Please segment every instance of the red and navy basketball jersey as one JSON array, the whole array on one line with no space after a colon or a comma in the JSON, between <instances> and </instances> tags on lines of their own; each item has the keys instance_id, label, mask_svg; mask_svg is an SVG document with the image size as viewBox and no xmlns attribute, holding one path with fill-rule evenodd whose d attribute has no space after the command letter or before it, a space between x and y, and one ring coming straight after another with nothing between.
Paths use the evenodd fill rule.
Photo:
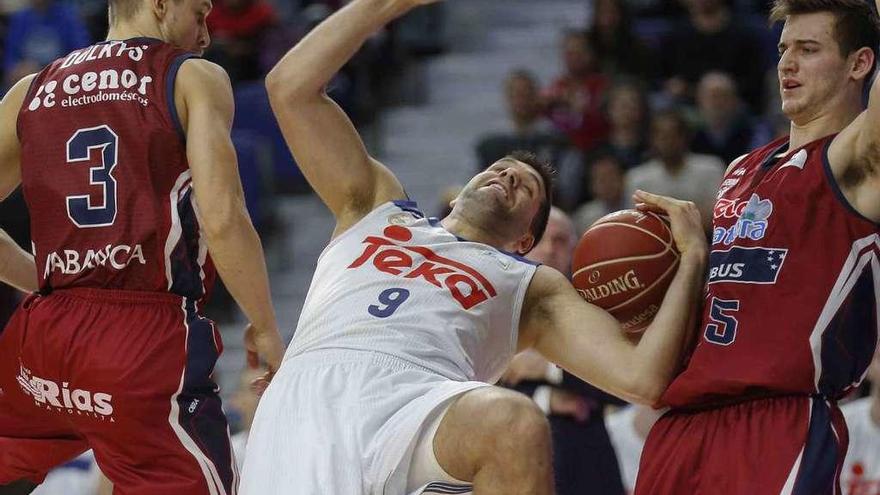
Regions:
<instances>
[{"instance_id":1,"label":"red and navy basketball jersey","mask_svg":"<svg viewBox=\"0 0 880 495\"><path fill-rule=\"evenodd\" d=\"M107 41L73 52L49 65L34 80L18 117L18 136L20 140L23 192L30 211L34 251L42 289L81 287L170 292L192 298L202 298L215 276L199 226L186 153L184 134L174 104L174 81L180 65L193 55L154 39L138 38L121 41Z\"/></svg>"},{"instance_id":2,"label":"red and navy basketball jersey","mask_svg":"<svg viewBox=\"0 0 880 495\"><path fill-rule=\"evenodd\" d=\"M713 234L704 307L697 345L683 372L672 383L662 400L675 408L734 400L738 397L783 394L819 394L836 399L863 379L878 340L878 292L880 285L880 227L854 211L838 188L827 160L827 149L834 136L828 136L778 156L788 146L786 137L748 154L724 177L714 211Z\"/></svg>"}]
</instances>

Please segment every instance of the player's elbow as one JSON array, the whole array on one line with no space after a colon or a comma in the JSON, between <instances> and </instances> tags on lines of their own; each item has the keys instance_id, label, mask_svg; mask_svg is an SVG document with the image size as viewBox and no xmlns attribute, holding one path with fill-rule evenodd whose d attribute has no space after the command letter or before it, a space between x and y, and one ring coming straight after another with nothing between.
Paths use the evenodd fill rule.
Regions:
<instances>
[{"instance_id":1,"label":"player's elbow","mask_svg":"<svg viewBox=\"0 0 880 495\"><path fill-rule=\"evenodd\" d=\"M237 226L250 221L245 208L240 202L230 198L219 201L211 201L206 205L200 205L200 214L199 218L200 226L207 239L215 239L229 235L236 235Z\"/></svg>"},{"instance_id":2,"label":"player's elbow","mask_svg":"<svg viewBox=\"0 0 880 495\"><path fill-rule=\"evenodd\" d=\"M662 396L669 384L655 377L641 376L637 375L632 378L630 386L628 387L626 399L630 402L649 406L656 407L660 404Z\"/></svg>"},{"instance_id":3,"label":"player's elbow","mask_svg":"<svg viewBox=\"0 0 880 495\"><path fill-rule=\"evenodd\" d=\"M303 77L289 72L280 67L276 66L267 75L265 79L265 84L270 102L274 104L284 104L300 100L308 96L315 97L320 95L320 91L312 88L307 84L307 80Z\"/></svg>"}]
</instances>

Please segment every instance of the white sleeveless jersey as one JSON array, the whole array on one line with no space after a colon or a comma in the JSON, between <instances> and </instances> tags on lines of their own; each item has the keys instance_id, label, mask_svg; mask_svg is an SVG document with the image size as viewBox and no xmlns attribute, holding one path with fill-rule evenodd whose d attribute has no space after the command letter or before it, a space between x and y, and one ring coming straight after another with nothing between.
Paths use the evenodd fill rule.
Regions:
<instances>
[{"instance_id":1,"label":"white sleeveless jersey","mask_svg":"<svg viewBox=\"0 0 880 495\"><path fill-rule=\"evenodd\" d=\"M436 219L427 219L413 201L397 201L382 204L330 243L321 254L299 322L285 359L316 350L361 350L389 354L454 380L474 380L493 383L500 378L515 351L520 315L524 297L537 266L522 258L503 252L485 244L461 240L444 229Z\"/></svg>"}]
</instances>

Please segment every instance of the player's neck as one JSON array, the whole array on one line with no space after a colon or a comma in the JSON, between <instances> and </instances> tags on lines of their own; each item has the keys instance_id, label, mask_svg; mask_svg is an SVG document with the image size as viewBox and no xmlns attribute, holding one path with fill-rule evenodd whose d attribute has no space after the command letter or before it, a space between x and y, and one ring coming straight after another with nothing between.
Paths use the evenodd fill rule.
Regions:
<instances>
[{"instance_id":1,"label":"player's neck","mask_svg":"<svg viewBox=\"0 0 880 495\"><path fill-rule=\"evenodd\" d=\"M509 247L504 245L499 240L499 236L476 226L471 222L453 213L442 219L441 224L443 228L457 237L463 239L474 242L478 242L492 246L496 248L510 251Z\"/></svg>"},{"instance_id":2,"label":"player's neck","mask_svg":"<svg viewBox=\"0 0 880 495\"><path fill-rule=\"evenodd\" d=\"M158 26L138 22L136 18L130 21L120 21L110 26L106 40L122 40L143 37L162 39L162 35Z\"/></svg>"},{"instance_id":3,"label":"player's neck","mask_svg":"<svg viewBox=\"0 0 880 495\"><path fill-rule=\"evenodd\" d=\"M856 118L862 110L860 102L841 102L835 111L828 111L798 124L792 119L790 130L789 150L798 148L823 137L840 132Z\"/></svg>"}]
</instances>

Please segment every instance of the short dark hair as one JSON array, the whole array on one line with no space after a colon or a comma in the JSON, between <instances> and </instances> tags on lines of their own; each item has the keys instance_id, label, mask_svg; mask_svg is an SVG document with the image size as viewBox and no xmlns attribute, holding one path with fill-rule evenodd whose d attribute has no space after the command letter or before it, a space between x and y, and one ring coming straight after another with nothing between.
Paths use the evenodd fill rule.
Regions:
<instances>
[{"instance_id":1,"label":"short dark hair","mask_svg":"<svg viewBox=\"0 0 880 495\"><path fill-rule=\"evenodd\" d=\"M878 46L880 42L880 23L877 15L871 5L866 0L775 0L770 15L771 22L785 21L788 16L792 15L822 12L828 12L835 16L834 36L839 45L842 56L846 57L855 51L865 47L869 48L875 53L875 60L870 73L866 76L866 81L870 81L876 67L877 62L876 58Z\"/></svg>"},{"instance_id":2,"label":"short dark hair","mask_svg":"<svg viewBox=\"0 0 880 495\"><path fill-rule=\"evenodd\" d=\"M543 188L545 196L530 226L530 231L534 238L532 248L538 244L542 238L548 222L553 199L553 193L554 179L556 172L552 165L547 161L540 158L534 153L528 151L518 150L510 153L504 158L512 159L527 164L535 170L540 176L543 182Z\"/></svg>"}]
</instances>

